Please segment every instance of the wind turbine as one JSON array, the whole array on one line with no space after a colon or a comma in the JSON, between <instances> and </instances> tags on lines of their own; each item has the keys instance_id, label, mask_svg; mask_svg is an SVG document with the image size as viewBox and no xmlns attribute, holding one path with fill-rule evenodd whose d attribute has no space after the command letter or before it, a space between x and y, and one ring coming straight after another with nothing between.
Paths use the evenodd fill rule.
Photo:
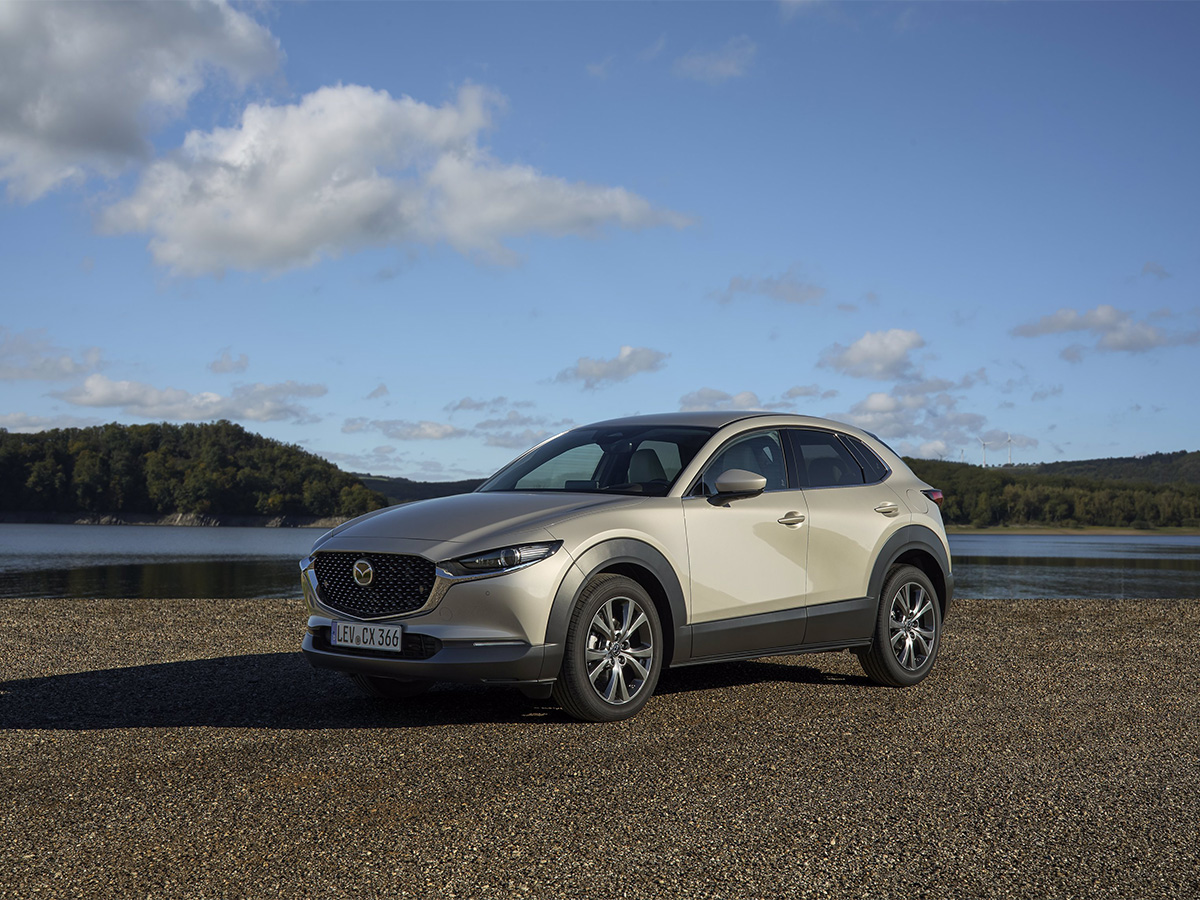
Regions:
<instances>
[{"instance_id":1,"label":"wind turbine","mask_svg":"<svg viewBox=\"0 0 1200 900\"><path fill-rule=\"evenodd\" d=\"M1012 448L1013 440L1010 433L1008 433L1006 442L1005 442L1008 446L1008 465L1011 466L1012 464L1012 459L1011 452Z\"/></svg>"},{"instance_id":2,"label":"wind turbine","mask_svg":"<svg viewBox=\"0 0 1200 900\"><path fill-rule=\"evenodd\" d=\"M986 448L989 444L980 437L978 439L981 445L982 451L982 465L986 468Z\"/></svg>"},{"instance_id":3,"label":"wind turbine","mask_svg":"<svg viewBox=\"0 0 1200 900\"><path fill-rule=\"evenodd\" d=\"M960 463L965 463L965 449L960 449Z\"/></svg>"}]
</instances>

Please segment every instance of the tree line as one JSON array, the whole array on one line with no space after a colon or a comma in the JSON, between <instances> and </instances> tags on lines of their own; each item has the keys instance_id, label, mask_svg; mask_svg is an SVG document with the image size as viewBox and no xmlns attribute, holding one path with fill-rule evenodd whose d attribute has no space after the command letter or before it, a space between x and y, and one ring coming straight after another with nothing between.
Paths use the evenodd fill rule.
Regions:
<instances>
[{"instance_id":1,"label":"tree line","mask_svg":"<svg viewBox=\"0 0 1200 900\"><path fill-rule=\"evenodd\" d=\"M1179 481L1171 484L1046 474L1033 467L1002 467L986 468L960 463L914 459L905 459L917 476L945 493L942 515L946 523L982 527L1002 525L1109 526L1139 528L1170 527L1200 528L1200 484ZM1121 473L1137 472L1135 465L1119 466Z\"/></svg>"},{"instance_id":2,"label":"tree line","mask_svg":"<svg viewBox=\"0 0 1200 900\"><path fill-rule=\"evenodd\" d=\"M33 434L16 434L0 429L0 511L111 514L196 514L206 516L355 516L387 505L387 500L329 462L299 448L256 435L226 420L213 423L175 425L166 423L128 426L115 424L86 428L57 429Z\"/></svg>"}]
</instances>

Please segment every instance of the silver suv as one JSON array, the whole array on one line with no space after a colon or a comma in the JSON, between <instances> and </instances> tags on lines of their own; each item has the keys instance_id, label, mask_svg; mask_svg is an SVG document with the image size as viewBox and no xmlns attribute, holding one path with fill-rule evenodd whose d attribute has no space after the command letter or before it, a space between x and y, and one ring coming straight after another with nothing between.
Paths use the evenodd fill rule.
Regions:
<instances>
[{"instance_id":1,"label":"silver suv","mask_svg":"<svg viewBox=\"0 0 1200 900\"><path fill-rule=\"evenodd\" d=\"M919 683L934 666L954 583L937 491L924 483L882 441L854 427L819 418L751 412L705 412L622 418L570 430L527 451L470 494L395 506L357 518L320 537L301 566L303 591L311 614L302 650L313 665L345 672L369 695L386 698L412 696L438 681L512 685L534 698L554 698L572 717L599 722L632 717L651 698L663 667L848 648L875 682L898 687Z\"/></svg>"}]
</instances>

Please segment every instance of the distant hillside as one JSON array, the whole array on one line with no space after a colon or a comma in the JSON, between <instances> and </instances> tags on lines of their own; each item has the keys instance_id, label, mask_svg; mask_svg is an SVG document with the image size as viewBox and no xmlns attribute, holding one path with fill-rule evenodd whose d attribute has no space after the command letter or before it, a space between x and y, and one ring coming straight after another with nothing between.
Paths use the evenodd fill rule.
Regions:
<instances>
[{"instance_id":1,"label":"distant hillside","mask_svg":"<svg viewBox=\"0 0 1200 900\"><path fill-rule=\"evenodd\" d=\"M401 477L392 477L356 474L354 475L369 489L386 497L390 504L395 504L471 492L482 483L482 479L447 482L427 482L415 481Z\"/></svg>"},{"instance_id":2,"label":"distant hillside","mask_svg":"<svg viewBox=\"0 0 1200 900\"><path fill-rule=\"evenodd\" d=\"M387 505L386 499L327 461L300 448L257 435L227 421L203 424L108 425L89 428L58 429L32 434L16 434L0 429L0 512L22 514L146 515L339 517L353 516Z\"/></svg>"},{"instance_id":3,"label":"distant hillside","mask_svg":"<svg viewBox=\"0 0 1200 900\"><path fill-rule=\"evenodd\" d=\"M1200 452L1177 451L1172 453L1157 453L1139 457L1112 458L1046 463L1031 467L1035 473L1052 475L1161 484L1185 483L1190 484L1200 484Z\"/></svg>"},{"instance_id":4,"label":"distant hillside","mask_svg":"<svg viewBox=\"0 0 1200 900\"><path fill-rule=\"evenodd\" d=\"M1155 460L1200 454L1158 454L1140 459L1103 460L1028 466L982 467L968 464L933 460L905 459L916 475L945 493L942 515L948 523L980 527L1027 524L1069 526L1095 525L1138 528L1165 527L1200 528L1200 483L1178 480L1173 483L1156 483L1150 475L1173 470ZM1100 473L1128 471L1130 478L1075 475L1068 470L1073 466ZM1059 466L1068 471L1045 471Z\"/></svg>"}]
</instances>

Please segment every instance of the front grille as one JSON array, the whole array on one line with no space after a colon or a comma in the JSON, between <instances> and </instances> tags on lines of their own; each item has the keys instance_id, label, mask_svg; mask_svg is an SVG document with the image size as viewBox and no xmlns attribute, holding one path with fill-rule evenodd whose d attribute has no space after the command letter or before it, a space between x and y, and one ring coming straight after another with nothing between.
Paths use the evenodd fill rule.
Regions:
<instances>
[{"instance_id":1,"label":"front grille","mask_svg":"<svg viewBox=\"0 0 1200 900\"><path fill-rule=\"evenodd\" d=\"M328 652L339 652L352 654L356 656L368 656L382 658L398 658L414 660L427 660L441 650L443 642L429 635L405 632L402 637L402 643L399 652L377 650L362 648L334 647L330 640L330 627L319 627L313 630L314 638L313 642L316 649Z\"/></svg>"},{"instance_id":2,"label":"front grille","mask_svg":"<svg viewBox=\"0 0 1200 900\"><path fill-rule=\"evenodd\" d=\"M432 592L436 577L434 564L419 556L383 553L360 553L331 551L314 553L314 566L323 605L361 619L376 619L410 612L423 606ZM356 584L353 575L354 563L364 559L369 561L374 571L372 582L367 588Z\"/></svg>"}]
</instances>

